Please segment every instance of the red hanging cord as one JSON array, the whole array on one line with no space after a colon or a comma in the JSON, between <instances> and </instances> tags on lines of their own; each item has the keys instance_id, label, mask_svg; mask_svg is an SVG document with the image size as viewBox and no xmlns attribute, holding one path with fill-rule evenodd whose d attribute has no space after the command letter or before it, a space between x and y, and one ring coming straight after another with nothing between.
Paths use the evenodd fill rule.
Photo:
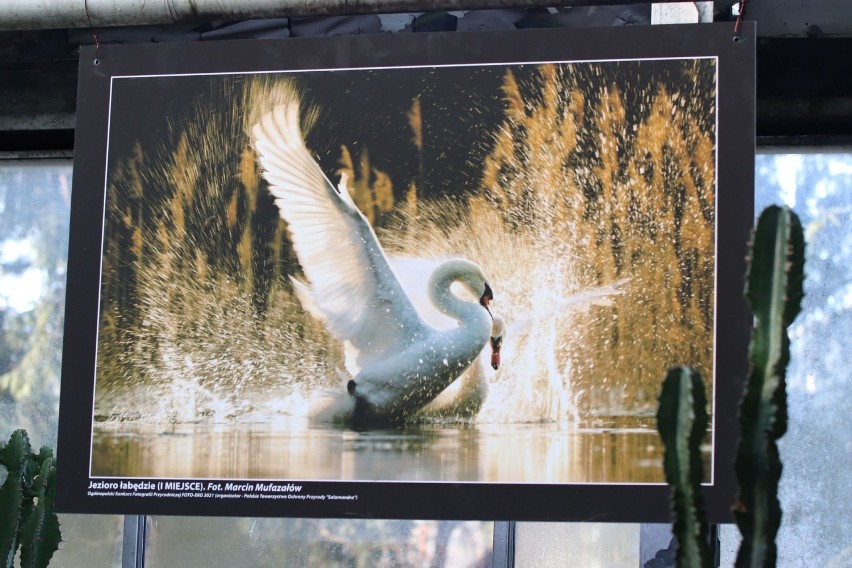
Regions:
<instances>
[{"instance_id":1,"label":"red hanging cord","mask_svg":"<svg viewBox=\"0 0 852 568\"><path fill-rule=\"evenodd\" d=\"M94 63L97 65L100 63L100 43L92 23L88 7L88 0L84 0L84 7L88 23L95 43L96 49L96 54Z\"/></svg>"},{"instance_id":2,"label":"red hanging cord","mask_svg":"<svg viewBox=\"0 0 852 568\"><path fill-rule=\"evenodd\" d=\"M743 20L745 10L745 6L748 0L740 0L739 5L738 15L735 24L734 30L734 34L737 34Z\"/></svg>"}]
</instances>

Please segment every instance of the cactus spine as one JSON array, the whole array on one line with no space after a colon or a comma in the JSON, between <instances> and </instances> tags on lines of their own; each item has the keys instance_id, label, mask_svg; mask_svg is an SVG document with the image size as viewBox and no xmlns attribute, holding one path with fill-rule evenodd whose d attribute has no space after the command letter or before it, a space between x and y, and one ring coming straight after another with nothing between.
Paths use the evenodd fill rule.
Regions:
<instances>
[{"instance_id":1,"label":"cactus spine","mask_svg":"<svg viewBox=\"0 0 852 568\"><path fill-rule=\"evenodd\" d=\"M672 486L672 506L675 522L672 531L679 544L676 557L677 566L711 568L712 558L708 543L708 531L700 485L703 479L703 465L701 460L700 445L705 436L708 420L704 387L698 372L685 367L669 368L660 394L657 418L657 426L665 447L664 466L667 482Z\"/></svg>"},{"instance_id":2,"label":"cactus spine","mask_svg":"<svg viewBox=\"0 0 852 568\"><path fill-rule=\"evenodd\" d=\"M804 241L801 222L790 209L774 206L768 208L761 214L754 234L746 286L746 296L755 319L749 354L750 371L740 409L741 440L737 449L735 464L739 493L734 512L735 519L743 538L736 562L737 567L769 567L775 565L776 557L775 537L781 522L781 512L777 491L781 468L776 441L785 433L787 425L785 369L789 360L789 342L787 328L799 312L803 293L804 265Z\"/></svg>"},{"instance_id":3,"label":"cactus spine","mask_svg":"<svg viewBox=\"0 0 852 568\"><path fill-rule=\"evenodd\" d=\"M59 522L53 508L55 493L55 460L50 449L45 447L36 454L32 453L28 437L24 429L12 433L8 444L0 447L0 462L6 469L8 474L0 489L0 559L4 568L11 568L16 554L20 548L20 564L22 568L46 567L61 540Z\"/></svg>"}]
</instances>

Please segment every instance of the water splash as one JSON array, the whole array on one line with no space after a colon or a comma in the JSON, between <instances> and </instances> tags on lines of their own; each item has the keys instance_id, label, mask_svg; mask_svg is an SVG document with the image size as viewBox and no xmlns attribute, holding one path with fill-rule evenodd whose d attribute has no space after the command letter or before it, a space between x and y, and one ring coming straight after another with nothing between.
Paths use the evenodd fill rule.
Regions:
<instances>
[{"instance_id":1,"label":"water splash","mask_svg":"<svg viewBox=\"0 0 852 568\"><path fill-rule=\"evenodd\" d=\"M582 315L599 303L608 304L607 297L622 293L619 287L580 291L569 243L540 239L542 228L529 222L525 231L507 231L494 213L476 214L462 201L444 199L429 203L421 203L415 215L404 212L378 234L390 254L438 259L457 256L471 259L481 265L490 281L495 283L495 299L491 306L508 324L499 371L487 371L490 389L476 421L501 423L570 421L579 418L572 391L570 361L563 356L571 347L570 334L582 326Z\"/></svg>"}]
</instances>

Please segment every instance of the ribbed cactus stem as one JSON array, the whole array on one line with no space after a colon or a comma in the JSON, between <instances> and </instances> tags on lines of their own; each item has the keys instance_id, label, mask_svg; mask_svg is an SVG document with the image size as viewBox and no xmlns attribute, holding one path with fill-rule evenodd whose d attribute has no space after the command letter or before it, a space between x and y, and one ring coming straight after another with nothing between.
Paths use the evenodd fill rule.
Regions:
<instances>
[{"instance_id":1,"label":"ribbed cactus stem","mask_svg":"<svg viewBox=\"0 0 852 568\"><path fill-rule=\"evenodd\" d=\"M15 556L20 548L21 568L42 568L47 566L61 539L60 527L54 508L56 466L51 450L43 447L38 454L32 454L26 431L18 430L12 434L8 444L0 447L0 465L6 468L8 475L0 490L0 558L3 568L12 568Z\"/></svg>"},{"instance_id":2,"label":"ribbed cactus stem","mask_svg":"<svg viewBox=\"0 0 852 568\"><path fill-rule=\"evenodd\" d=\"M775 538L782 518L777 492L781 469L776 440L786 432L787 423L785 374L789 356L788 327L799 312L803 293L804 263L804 239L801 225L796 215L788 209L774 206L768 208L760 215L754 235L745 293L754 316L754 328L749 352L750 371L740 409L741 438L737 451L735 464L739 493L734 512L735 519L743 538L735 566L755 568L775 566L777 552Z\"/></svg>"},{"instance_id":3,"label":"ribbed cactus stem","mask_svg":"<svg viewBox=\"0 0 852 568\"><path fill-rule=\"evenodd\" d=\"M35 498L33 507L21 526L21 568L35 568L46 567L60 543L61 536L58 518L54 511L55 493L55 478L56 472L55 461L50 450L43 448L35 461L40 464L39 473L33 481L32 491Z\"/></svg>"},{"instance_id":4,"label":"ribbed cactus stem","mask_svg":"<svg viewBox=\"0 0 852 568\"><path fill-rule=\"evenodd\" d=\"M19 543L19 535L21 520L21 515L24 504L23 487L23 480L26 461L31 452L27 435L24 431L18 430L11 435L9 442L0 448L0 465L6 468L8 474L6 480L0 488L0 559L4 568L12 568L14 559Z\"/></svg>"},{"instance_id":5,"label":"ribbed cactus stem","mask_svg":"<svg viewBox=\"0 0 852 568\"><path fill-rule=\"evenodd\" d=\"M665 447L664 464L666 478L672 489L672 505L674 520L673 533L679 543L676 556L677 566L684 568L711 568L712 558L708 542L708 530L700 485L703 479L703 468L700 446L705 436L708 422L705 391L699 373L686 367L670 368L664 381L659 399L657 426Z\"/></svg>"}]
</instances>

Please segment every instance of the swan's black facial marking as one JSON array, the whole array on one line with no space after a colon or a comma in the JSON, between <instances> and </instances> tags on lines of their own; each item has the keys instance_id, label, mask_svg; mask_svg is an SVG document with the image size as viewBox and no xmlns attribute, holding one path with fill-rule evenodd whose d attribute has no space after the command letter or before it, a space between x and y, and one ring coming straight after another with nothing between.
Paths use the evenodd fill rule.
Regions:
<instances>
[{"instance_id":1,"label":"swan's black facial marking","mask_svg":"<svg viewBox=\"0 0 852 568\"><path fill-rule=\"evenodd\" d=\"M493 293L490 287L486 281L484 292L480 298L479 303L488 311L489 315L493 318L489 308L489 304L493 299Z\"/></svg>"},{"instance_id":2,"label":"swan's black facial marking","mask_svg":"<svg viewBox=\"0 0 852 568\"><path fill-rule=\"evenodd\" d=\"M494 298L492 290L488 284L489 283L485 283L485 289L479 301L481 305L487 309L489 304Z\"/></svg>"},{"instance_id":3,"label":"swan's black facial marking","mask_svg":"<svg viewBox=\"0 0 852 568\"><path fill-rule=\"evenodd\" d=\"M354 395L357 384L354 380L349 380L347 384L347 391L349 395Z\"/></svg>"}]
</instances>

